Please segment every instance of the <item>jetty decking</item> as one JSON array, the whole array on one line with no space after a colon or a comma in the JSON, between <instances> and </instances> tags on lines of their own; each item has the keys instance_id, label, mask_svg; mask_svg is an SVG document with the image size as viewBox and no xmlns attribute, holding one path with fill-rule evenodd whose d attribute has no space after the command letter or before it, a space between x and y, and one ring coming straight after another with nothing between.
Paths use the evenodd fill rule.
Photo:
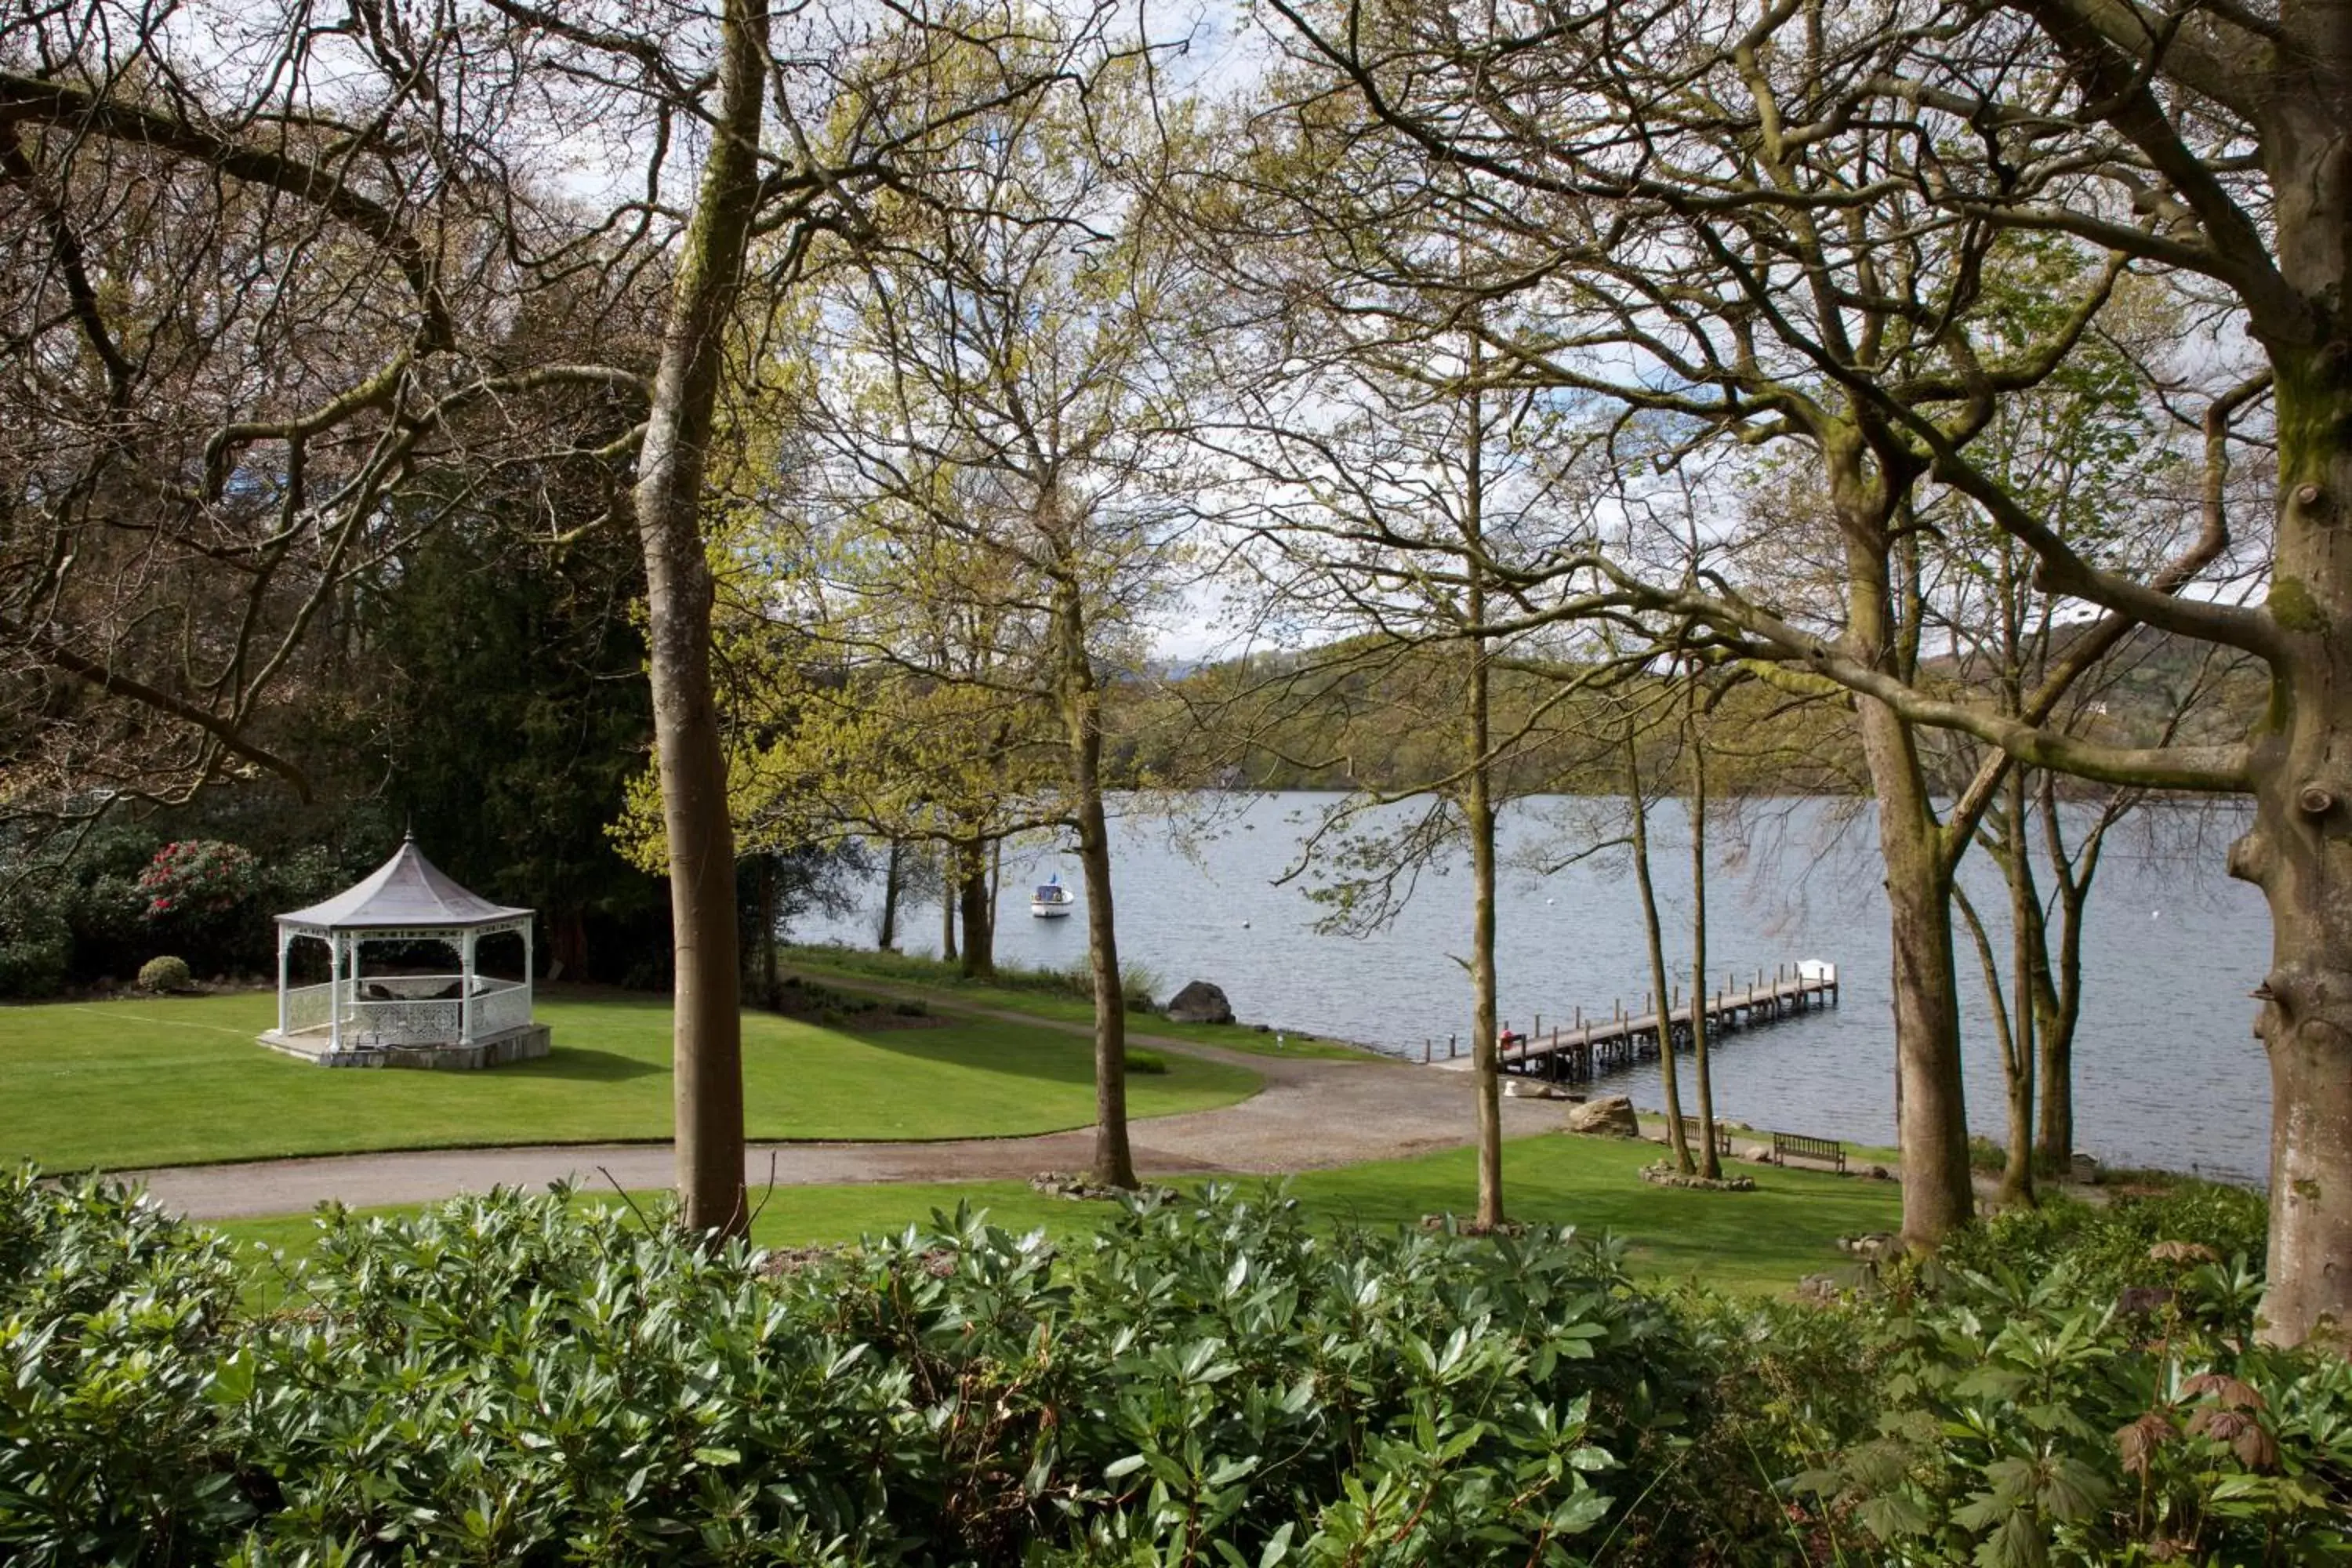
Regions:
<instances>
[{"instance_id":1,"label":"jetty decking","mask_svg":"<svg viewBox=\"0 0 2352 1568\"><path fill-rule=\"evenodd\" d=\"M1584 1082L1657 1058L1662 1032L1654 1011L1627 1016L1621 1005L1609 1017L1586 1023L1579 1010L1570 1026L1555 1026L1547 1036L1538 1027L1501 1052L1500 1068L1506 1073L1561 1082ZM1780 967L1769 977L1759 970L1750 984L1729 984L1705 998L1703 1016L1710 1042L1734 1032L1837 1004L1839 986L1835 964L1809 961ZM1675 1049L1689 1048L1693 1016L1701 1004L1696 997L1670 1006L1664 1031ZM1438 1065L1465 1070L1473 1064L1470 1055L1454 1056L1454 1043L1449 1039L1449 1058Z\"/></svg>"}]
</instances>

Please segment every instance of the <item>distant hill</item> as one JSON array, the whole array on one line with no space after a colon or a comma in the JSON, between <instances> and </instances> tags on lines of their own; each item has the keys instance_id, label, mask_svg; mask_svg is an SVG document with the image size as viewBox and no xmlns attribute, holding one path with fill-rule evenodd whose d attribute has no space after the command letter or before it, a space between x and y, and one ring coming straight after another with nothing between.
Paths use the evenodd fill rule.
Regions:
<instances>
[{"instance_id":1,"label":"distant hill","mask_svg":"<svg viewBox=\"0 0 2352 1568\"><path fill-rule=\"evenodd\" d=\"M1309 651L1162 668L1112 679L1106 687L1106 772L1118 786L1404 791L1427 787L1456 773L1464 753L1465 662L1458 646L1402 645L1367 638ZM2053 720L2074 732L2117 744L2215 743L2236 739L2266 700L2266 672L2246 656L2143 627L2124 638L2072 691ZM1645 768L1666 767L1682 684L1649 674L1620 683L1608 708L1591 695L1563 698L1564 674L1505 664L1492 672L1491 709L1501 793L1613 793L1622 785L1622 758L1603 715L1630 707L1646 718ZM1708 714L1711 785L1727 794L1852 794L1865 791L1850 699L1750 679L1731 680ZM1982 657L1948 655L1927 661L1922 681L1954 695L1990 701L2000 672ZM1929 750L1958 770L1975 742L1955 737ZM2088 624L2053 632L2053 658L2088 630Z\"/></svg>"}]
</instances>

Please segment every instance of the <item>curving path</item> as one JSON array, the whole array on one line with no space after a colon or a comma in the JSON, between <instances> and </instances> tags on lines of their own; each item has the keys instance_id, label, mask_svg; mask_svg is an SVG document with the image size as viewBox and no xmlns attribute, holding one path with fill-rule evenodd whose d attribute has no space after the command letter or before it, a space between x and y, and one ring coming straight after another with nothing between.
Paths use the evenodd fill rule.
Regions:
<instances>
[{"instance_id":1,"label":"curving path","mask_svg":"<svg viewBox=\"0 0 2352 1568\"><path fill-rule=\"evenodd\" d=\"M1468 1074L1377 1058L1356 1061L1265 1057L1139 1033L1133 1044L1243 1066L1265 1080L1255 1096L1223 1108L1131 1122L1130 1136L1139 1174L1283 1173L1402 1156L1469 1143L1474 1139L1474 1081ZM299 1213L331 1199L355 1207L424 1202L499 1185L534 1188L566 1178L602 1186L605 1174L632 1191L665 1187L675 1182L671 1147L658 1143L379 1152L124 1172L166 1206L199 1219L223 1219ZM747 1153L746 1181L760 1186L1025 1178L1041 1172L1083 1170L1092 1162L1093 1131L1088 1128L1028 1137L916 1142L798 1142L754 1145ZM1569 1107L1559 1101L1506 1100L1503 1106L1506 1136L1558 1129ZM1076 1034L1091 1030L1022 1014L961 1007L953 1009ZM877 994L913 994L877 984Z\"/></svg>"}]
</instances>

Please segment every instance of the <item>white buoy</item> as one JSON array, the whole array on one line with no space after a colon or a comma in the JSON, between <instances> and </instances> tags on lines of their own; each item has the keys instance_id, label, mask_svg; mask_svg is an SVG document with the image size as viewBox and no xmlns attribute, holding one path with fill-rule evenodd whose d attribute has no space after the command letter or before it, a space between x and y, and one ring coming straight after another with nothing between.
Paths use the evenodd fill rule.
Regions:
<instances>
[{"instance_id":1,"label":"white buoy","mask_svg":"<svg viewBox=\"0 0 2352 1568\"><path fill-rule=\"evenodd\" d=\"M1244 920L1241 924L1242 929L1251 929L1251 921Z\"/></svg>"}]
</instances>

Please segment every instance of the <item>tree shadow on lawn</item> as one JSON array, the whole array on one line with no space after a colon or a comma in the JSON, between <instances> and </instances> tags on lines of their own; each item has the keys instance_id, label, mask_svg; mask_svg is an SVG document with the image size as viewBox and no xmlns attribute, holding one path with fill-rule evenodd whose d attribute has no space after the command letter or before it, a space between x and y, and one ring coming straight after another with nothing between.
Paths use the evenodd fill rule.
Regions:
<instances>
[{"instance_id":1,"label":"tree shadow on lawn","mask_svg":"<svg viewBox=\"0 0 2352 1568\"><path fill-rule=\"evenodd\" d=\"M668 1076L672 1070L667 1064L652 1062L611 1051L558 1046L544 1058L486 1070L530 1077L591 1082L616 1082L656 1076Z\"/></svg>"}]
</instances>

